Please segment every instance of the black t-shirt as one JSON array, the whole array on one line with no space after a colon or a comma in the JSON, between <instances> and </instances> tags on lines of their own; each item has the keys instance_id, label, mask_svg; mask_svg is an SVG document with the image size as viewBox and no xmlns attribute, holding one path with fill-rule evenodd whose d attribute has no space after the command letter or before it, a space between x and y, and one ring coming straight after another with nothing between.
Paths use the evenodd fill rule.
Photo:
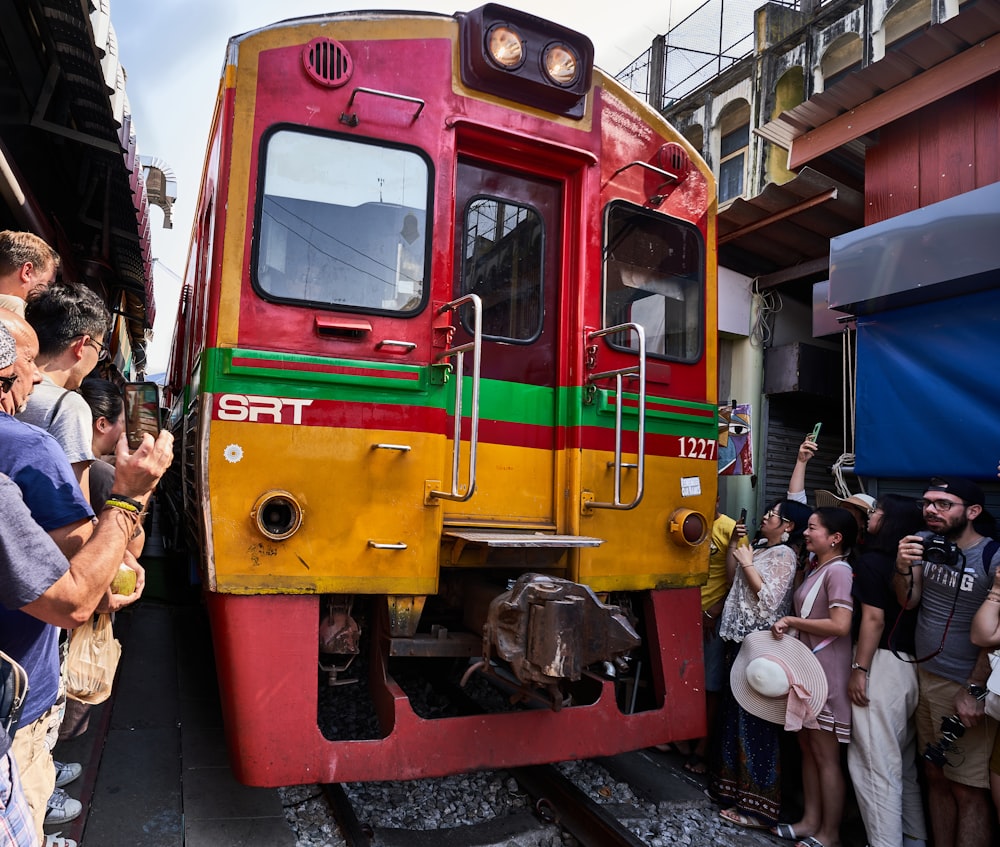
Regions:
<instances>
[{"instance_id":1,"label":"black t-shirt","mask_svg":"<svg viewBox=\"0 0 1000 847\"><path fill-rule=\"evenodd\" d=\"M862 554L856 566L852 593L857 601L854 631L855 641L860 627L860 607L862 603L882 609L885 617L885 623L878 648L894 650L898 652L913 654L915 650L915 633L917 609L903 611L897 600L893 585L893 576L895 568L895 556L884 551L870 550Z\"/></svg>"},{"instance_id":2,"label":"black t-shirt","mask_svg":"<svg viewBox=\"0 0 1000 847\"><path fill-rule=\"evenodd\" d=\"M90 500L95 512L99 512L111 493L116 469L109 463L99 459L91 463L90 467L89 486Z\"/></svg>"}]
</instances>

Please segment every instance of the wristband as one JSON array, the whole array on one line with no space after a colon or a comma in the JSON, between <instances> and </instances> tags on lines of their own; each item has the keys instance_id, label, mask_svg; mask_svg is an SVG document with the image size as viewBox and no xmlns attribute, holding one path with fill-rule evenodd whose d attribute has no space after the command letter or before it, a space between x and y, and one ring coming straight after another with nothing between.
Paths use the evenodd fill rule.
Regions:
<instances>
[{"instance_id":1,"label":"wristband","mask_svg":"<svg viewBox=\"0 0 1000 847\"><path fill-rule=\"evenodd\" d=\"M863 672L867 675L871 674L870 673L870 669L862 666L855 661L851 666L852 671L855 670L859 670Z\"/></svg>"},{"instance_id":2,"label":"wristband","mask_svg":"<svg viewBox=\"0 0 1000 847\"><path fill-rule=\"evenodd\" d=\"M114 497L109 497L106 501L105 506L119 509L125 511L138 517L141 510L134 502L126 499L121 499Z\"/></svg>"},{"instance_id":3,"label":"wristband","mask_svg":"<svg viewBox=\"0 0 1000 847\"><path fill-rule=\"evenodd\" d=\"M136 511L141 511L144 509L144 505L139 501L118 493L113 492L108 495L108 501L118 501L129 505L135 508Z\"/></svg>"}]
</instances>

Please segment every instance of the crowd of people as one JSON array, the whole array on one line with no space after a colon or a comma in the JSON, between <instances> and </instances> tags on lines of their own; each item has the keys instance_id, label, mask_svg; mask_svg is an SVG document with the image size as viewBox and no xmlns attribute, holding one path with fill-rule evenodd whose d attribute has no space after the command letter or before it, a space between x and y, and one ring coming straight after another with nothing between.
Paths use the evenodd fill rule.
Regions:
<instances>
[{"instance_id":1,"label":"crowd of people","mask_svg":"<svg viewBox=\"0 0 1000 847\"><path fill-rule=\"evenodd\" d=\"M696 773L707 772L708 794L721 805L720 816L735 826L768 831L801 847L839 847L849 778L870 847L983 847L995 843L1000 809L1000 738L997 733L1000 699L988 689L991 651L1000 646L1000 543L980 485L962 478L930 479L922 497L816 494L817 508L806 506L805 469L817 446L808 436L800 447L786 498L770 504L751 544L745 523L717 513L708 583L701 590L709 734L695 746L685 767ZM801 767L801 796L782 797L782 764Z\"/></svg>"},{"instance_id":2,"label":"crowd of people","mask_svg":"<svg viewBox=\"0 0 1000 847\"><path fill-rule=\"evenodd\" d=\"M817 446L807 437L799 449L787 496L770 504L752 541L745 522L715 512L708 579L702 597L708 733L694 742L686 768L703 775L724 819L736 826L768 830L803 847L838 847L847 790L846 765L871 847L985 847L993 841L1000 804L1000 742L990 694L991 651L1000 646L1000 543L981 488L965 478L931 479L921 497L816 494L817 508L806 505L805 470ZM64 633L137 601L144 589L142 520L153 489L173 459L172 438L166 430L130 452L124 433L124 408L120 386L97 375L106 359L110 314L89 288L55 281L61 259L44 241L29 233L0 231L0 532L0 662L14 662L27 674L29 688L17 725L0 734L0 845L76 847L73 841L43 828L68 822L82 811L62 787L82 775L82 765L54 759L56 744L86 728L86 708L65 697ZM782 765L790 732L796 738L802 777L801 803L782 798ZM135 589L125 597L109 588L122 563L136 572Z\"/></svg>"},{"instance_id":3,"label":"crowd of people","mask_svg":"<svg viewBox=\"0 0 1000 847\"><path fill-rule=\"evenodd\" d=\"M108 356L105 341L111 318L100 298L85 286L56 282L60 258L46 242L30 233L5 231L0 232L0 506L5 520L0 521L0 651L9 667L18 666L27 675L28 691L17 722L8 733L0 732L0 844L21 847L77 847L72 840L43 829L72 821L83 809L62 787L82 775L81 764L57 761L53 754L59 738L70 736L85 726L85 710L68 706L65 691L65 633L90 622L95 614L113 613L138 600L144 588L144 574L137 560L143 542L142 520L153 489L172 461L172 436L164 431L155 439L147 434L138 449L130 451L123 433L121 390L116 384L94 376ZM113 594L109 588L122 563L136 571L136 585L130 596Z\"/></svg>"}]
</instances>

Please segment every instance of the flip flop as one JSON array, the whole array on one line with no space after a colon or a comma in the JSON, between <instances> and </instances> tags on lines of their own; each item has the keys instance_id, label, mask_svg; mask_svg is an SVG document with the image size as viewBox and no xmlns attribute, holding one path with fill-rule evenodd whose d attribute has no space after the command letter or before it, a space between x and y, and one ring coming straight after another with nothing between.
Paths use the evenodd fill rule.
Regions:
<instances>
[{"instance_id":1,"label":"flip flop","mask_svg":"<svg viewBox=\"0 0 1000 847\"><path fill-rule=\"evenodd\" d=\"M811 836L806 836L796 841L795 847L824 847L824 845L817 839Z\"/></svg>"},{"instance_id":2,"label":"flip flop","mask_svg":"<svg viewBox=\"0 0 1000 847\"><path fill-rule=\"evenodd\" d=\"M721 818L728 822L748 829L761 830L769 830L769 825L751 816L742 814L735 808L725 809L719 812ZM807 847L815 847L815 845L807 845Z\"/></svg>"},{"instance_id":3,"label":"flip flop","mask_svg":"<svg viewBox=\"0 0 1000 847\"><path fill-rule=\"evenodd\" d=\"M775 835L783 839L793 841L797 841L801 838L795 832L791 825L787 823L779 823L770 829L771 834Z\"/></svg>"}]
</instances>

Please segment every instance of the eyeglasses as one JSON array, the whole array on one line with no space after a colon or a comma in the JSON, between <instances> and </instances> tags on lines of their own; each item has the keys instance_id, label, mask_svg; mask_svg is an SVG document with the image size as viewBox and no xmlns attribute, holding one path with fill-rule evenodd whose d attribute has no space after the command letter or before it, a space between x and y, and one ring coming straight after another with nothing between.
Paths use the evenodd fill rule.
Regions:
<instances>
[{"instance_id":1,"label":"eyeglasses","mask_svg":"<svg viewBox=\"0 0 1000 847\"><path fill-rule=\"evenodd\" d=\"M917 505L923 510L931 508L940 513L945 513L956 507L966 507L967 505L964 501L960 502L956 502L943 499L931 500L920 498L916 500Z\"/></svg>"},{"instance_id":2,"label":"eyeglasses","mask_svg":"<svg viewBox=\"0 0 1000 847\"><path fill-rule=\"evenodd\" d=\"M93 338L89 336L83 336L88 339L84 342L87 346L90 346L98 352L98 362L107 360L109 356L109 351L103 344L98 342Z\"/></svg>"},{"instance_id":3,"label":"eyeglasses","mask_svg":"<svg viewBox=\"0 0 1000 847\"><path fill-rule=\"evenodd\" d=\"M786 523L787 519L783 518L781 514L776 510L773 509L766 512L763 516L764 521L773 517L777 517L781 521Z\"/></svg>"},{"instance_id":4,"label":"eyeglasses","mask_svg":"<svg viewBox=\"0 0 1000 847\"><path fill-rule=\"evenodd\" d=\"M5 392L10 392L14 383L18 380L18 374L11 374L13 375L0 377L0 385L2 385Z\"/></svg>"}]
</instances>

